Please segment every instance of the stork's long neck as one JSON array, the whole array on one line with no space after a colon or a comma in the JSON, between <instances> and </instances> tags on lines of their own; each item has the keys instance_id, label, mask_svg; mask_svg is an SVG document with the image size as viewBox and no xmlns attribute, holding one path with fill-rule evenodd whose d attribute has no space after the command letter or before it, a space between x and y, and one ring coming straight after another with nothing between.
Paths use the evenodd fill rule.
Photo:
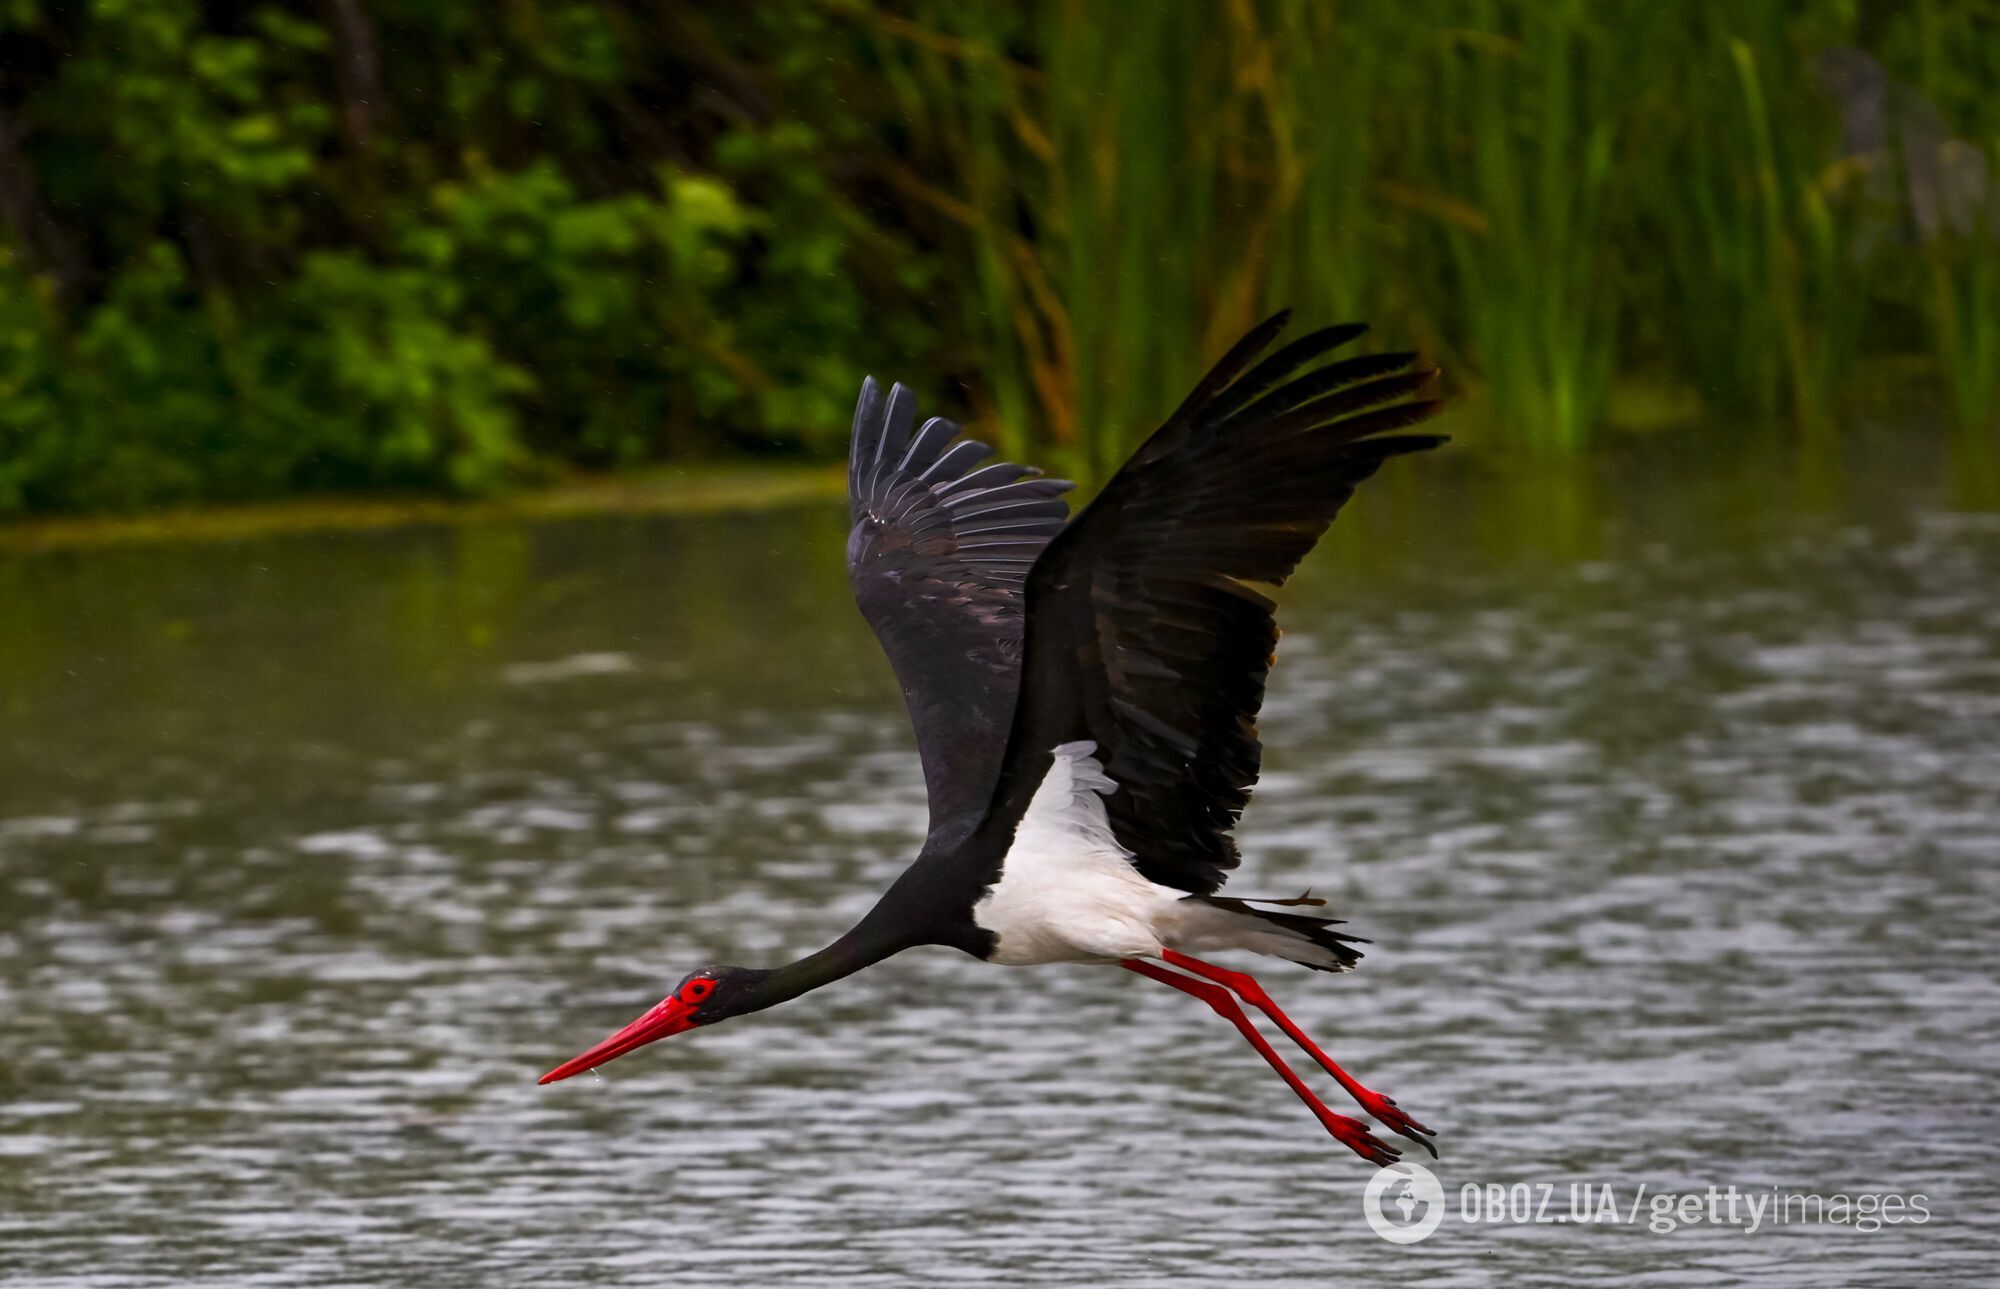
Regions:
<instances>
[{"instance_id":1,"label":"stork's long neck","mask_svg":"<svg viewBox=\"0 0 2000 1289\"><path fill-rule=\"evenodd\" d=\"M980 934L967 916L973 892L970 885L935 865L919 861L907 869L855 926L826 947L789 964L768 970L750 992L748 1012L771 1007L843 978L915 945L930 943L947 944L974 952L963 931L975 938Z\"/></svg>"},{"instance_id":2,"label":"stork's long neck","mask_svg":"<svg viewBox=\"0 0 2000 1289\"><path fill-rule=\"evenodd\" d=\"M787 1001L845 977L877 961L887 954L873 955L864 952L845 936L821 950L788 964L767 971L753 988L744 1011L761 1010Z\"/></svg>"},{"instance_id":3,"label":"stork's long neck","mask_svg":"<svg viewBox=\"0 0 2000 1289\"><path fill-rule=\"evenodd\" d=\"M919 860L908 868L854 927L824 948L794 962L766 971L751 991L744 1013L771 1007L838 980L911 947L922 944L946 944L979 956L985 934L972 924L969 911L981 885L954 867Z\"/></svg>"},{"instance_id":4,"label":"stork's long neck","mask_svg":"<svg viewBox=\"0 0 2000 1289\"><path fill-rule=\"evenodd\" d=\"M763 1010L832 983L888 957L913 943L905 936L894 933L896 929L871 915L827 946L794 962L766 971L751 990L743 1012Z\"/></svg>"}]
</instances>

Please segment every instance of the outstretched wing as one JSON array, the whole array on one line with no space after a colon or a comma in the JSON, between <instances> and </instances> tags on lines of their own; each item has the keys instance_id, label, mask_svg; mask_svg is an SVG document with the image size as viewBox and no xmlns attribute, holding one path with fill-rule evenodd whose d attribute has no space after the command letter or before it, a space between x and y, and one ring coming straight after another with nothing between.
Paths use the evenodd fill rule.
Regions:
<instances>
[{"instance_id":1,"label":"outstretched wing","mask_svg":"<svg viewBox=\"0 0 2000 1289\"><path fill-rule=\"evenodd\" d=\"M1240 859L1231 833L1258 775L1261 749L1255 724L1278 636L1272 600L1250 584L1282 585L1357 486L1390 457L1434 447L1445 440L1435 435L1376 436L1427 419L1441 404L1412 398L1436 374L1407 353L1366 355L1298 372L1365 329L1356 324L1309 333L1251 367L1289 319L1283 312L1254 329L1227 354L1082 513L1051 541L1028 578L1023 690L994 799L981 833L989 859L1003 850L1059 745L1090 740L1115 787L1104 800L1113 833L1151 881L1198 894L1213 893Z\"/></svg>"},{"instance_id":2,"label":"outstretched wing","mask_svg":"<svg viewBox=\"0 0 2000 1289\"><path fill-rule=\"evenodd\" d=\"M958 425L932 417L913 435L915 397L899 383L885 397L871 377L864 381L854 417L849 476L852 524L847 549L850 576L859 605L885 650L905 696L922 758L933 827L953 816L988 805L1016 701L1021 655L1023 586L1029 568L1067 518L1066 481L1041 478L1039 469L1013 464L979 465L992 451L976 441L958 441Z\"/></svg>"}]
</instances>

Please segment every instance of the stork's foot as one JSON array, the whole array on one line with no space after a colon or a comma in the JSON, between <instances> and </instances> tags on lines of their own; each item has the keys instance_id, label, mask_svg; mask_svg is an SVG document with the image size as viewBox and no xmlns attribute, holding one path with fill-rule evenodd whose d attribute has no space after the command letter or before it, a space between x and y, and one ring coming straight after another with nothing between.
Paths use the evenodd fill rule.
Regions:
<instances>
[{"instance_id":1,"label":"stork's foot","mask_svg":"<svg viewBox=\"0 0 2000 1289\"><path fill-rule=\"evenodd\" d=\"M1353 1095L1368 1114L1391 1130L1425 1148L1435 1159L1439 1154L1430 1138L1435 1136L1435 1132L1417 1121L1400 1109L1394 1099L1382 1094L1364 1089Z\"/></svg>"},{"instance_id":2,"label":"stork's foot","mask_svg":"<svg viewBox=\"0 0 2000 1289\"><path fill-rule=\"evenodd\" d=\"M1396 1162L1402 1157L1400 1151L1374 1135L1367 1124L1358 1119L1329 1112L1319 1114L1320 1121L1336 1139L1364 1159L1378 1166L1387 1166Z\"/></svg>"}]
</instances>

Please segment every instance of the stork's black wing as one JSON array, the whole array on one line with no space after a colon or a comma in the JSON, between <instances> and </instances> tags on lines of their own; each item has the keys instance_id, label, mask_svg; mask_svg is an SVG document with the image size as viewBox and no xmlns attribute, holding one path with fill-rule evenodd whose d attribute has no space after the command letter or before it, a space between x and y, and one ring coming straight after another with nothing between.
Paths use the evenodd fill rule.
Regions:
<instances>
[{"instance_id":1,"label":"stork's black wing","mask_svg":"<svg viewBox=\"0 0 2000 1289\"><path fill-rule=\"evenodd\" d=\"M933 824L988 805L1019 689L1023 584L1029 568L1067 518L1066 481L1046 479L1033 467L1010 464L979 465L992 451L976 441L957 441L959 426L940 418L928 419L912 438L915 397L899 383L885 397L872 377L864 381L855 414L849 472L852 523L847 550L850 575L858 603L886 652L905 695L920 751Z\"/></svg>"},{"instance_id":2,"label":"stork's black wing","mask_svg":"<svg viewBox=\"0 0 2000 1289\"><path fill-rule=\"evenodd\" d=\"M1354 324L1312 332L1251 367L1286 324L1282 312L1252 331L1228 353L1080 515L1050 542L1028 578L1023 690L983 835L989 858L1000 852L1061 744L1089 739L1117 788L1104 802L1115 834L1148 879L1196 894L1213 893L1240 859L1231 832L1259 773L1260 747L1255 723L1278 635L1272 600L1249 584L1282 585L1357 486L1390 457L1439 445L1441 435L1375 437L1431 417L1441 404L1412 398L1435 374L1406 353L1358 356L1299 375L1300 370L1366 329Z\"/></svg>"}]
</instances>

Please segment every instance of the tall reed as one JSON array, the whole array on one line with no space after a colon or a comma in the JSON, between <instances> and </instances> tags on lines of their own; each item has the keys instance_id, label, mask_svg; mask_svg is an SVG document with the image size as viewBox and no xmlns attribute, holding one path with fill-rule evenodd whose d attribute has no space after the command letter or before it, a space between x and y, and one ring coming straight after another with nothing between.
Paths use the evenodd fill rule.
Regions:
<instances>
[{"instance_id":1,"label":"tall reed","mask_svg":"<svg viewBox=\"0 0 2000 1289\"><path fill-rule=\"evenodd\" d=\"M1929 322L1937 353L1943 366L1955 423L1961 433L2000 442L2000 146L1975 152L1965 145L1966 174L1988 174L1991 186L1981 202L1971 208L1967 227L1942 231L1925 245L1930 283Z\"/></svg>"},{"instance_id":2,"label":"tall reed","mask_svg":"<svg viewBox=\"0 0 2000 1289\"><path fill-rule=\"evenodd\" d=\"M1625 113L1606 20L1586 0L1561 0L1505 6L1481 0L1469 7L1467 27L1447 34L1429 80L1429 108L1440 119L1419 135L1413 156L1422 185L1438 188L1478 215L1478 223L1440 221L1437 226L1452 267L1455 301L1436 300L1462 319L1467 357L1490 395L1499 428L1538 454L1564 455L1581 446L1597 413L1613 354L1611 252L1603 216L1615 149Z\"/></svg>"},{"instance_id":3,"label":"tall reed","mask_svg":"<svg viewBox=\"0 0 2000 1289\"><path fill-rule=\"evenodd\" d=\"M1019 8L920 4L910 20L849 0L918 145L896 185L937 220L936 235L969 269L954 288L971 395L1006 440L1087 475L1107 470L1201 363L1264 309L1295 302L1315 321L1365 315L1389 343L1419 343L1443 358L1483 412L1478 434L1536 456L1574 455L1599 433L1613 376L1631 372L1682 386L1729 416L1790 419L1808 444L1824 436L1863 353L1907 346L1907 330L1881 324L1899 278L1925 280L1931 354L1951 369L1960 417L1980 417L1995 402L1993 242L1924 246L1884 233L1878 158L1841 156L1838 103L1814 74L1819 51L1867 37L1850 5L1828 0L1785 6L1724 0L1629 8L1569 0L1448 0L1116 5L1050 0ZM1919 19L1890 14L1891 37Z\"/></svg>"}]
</instances>

